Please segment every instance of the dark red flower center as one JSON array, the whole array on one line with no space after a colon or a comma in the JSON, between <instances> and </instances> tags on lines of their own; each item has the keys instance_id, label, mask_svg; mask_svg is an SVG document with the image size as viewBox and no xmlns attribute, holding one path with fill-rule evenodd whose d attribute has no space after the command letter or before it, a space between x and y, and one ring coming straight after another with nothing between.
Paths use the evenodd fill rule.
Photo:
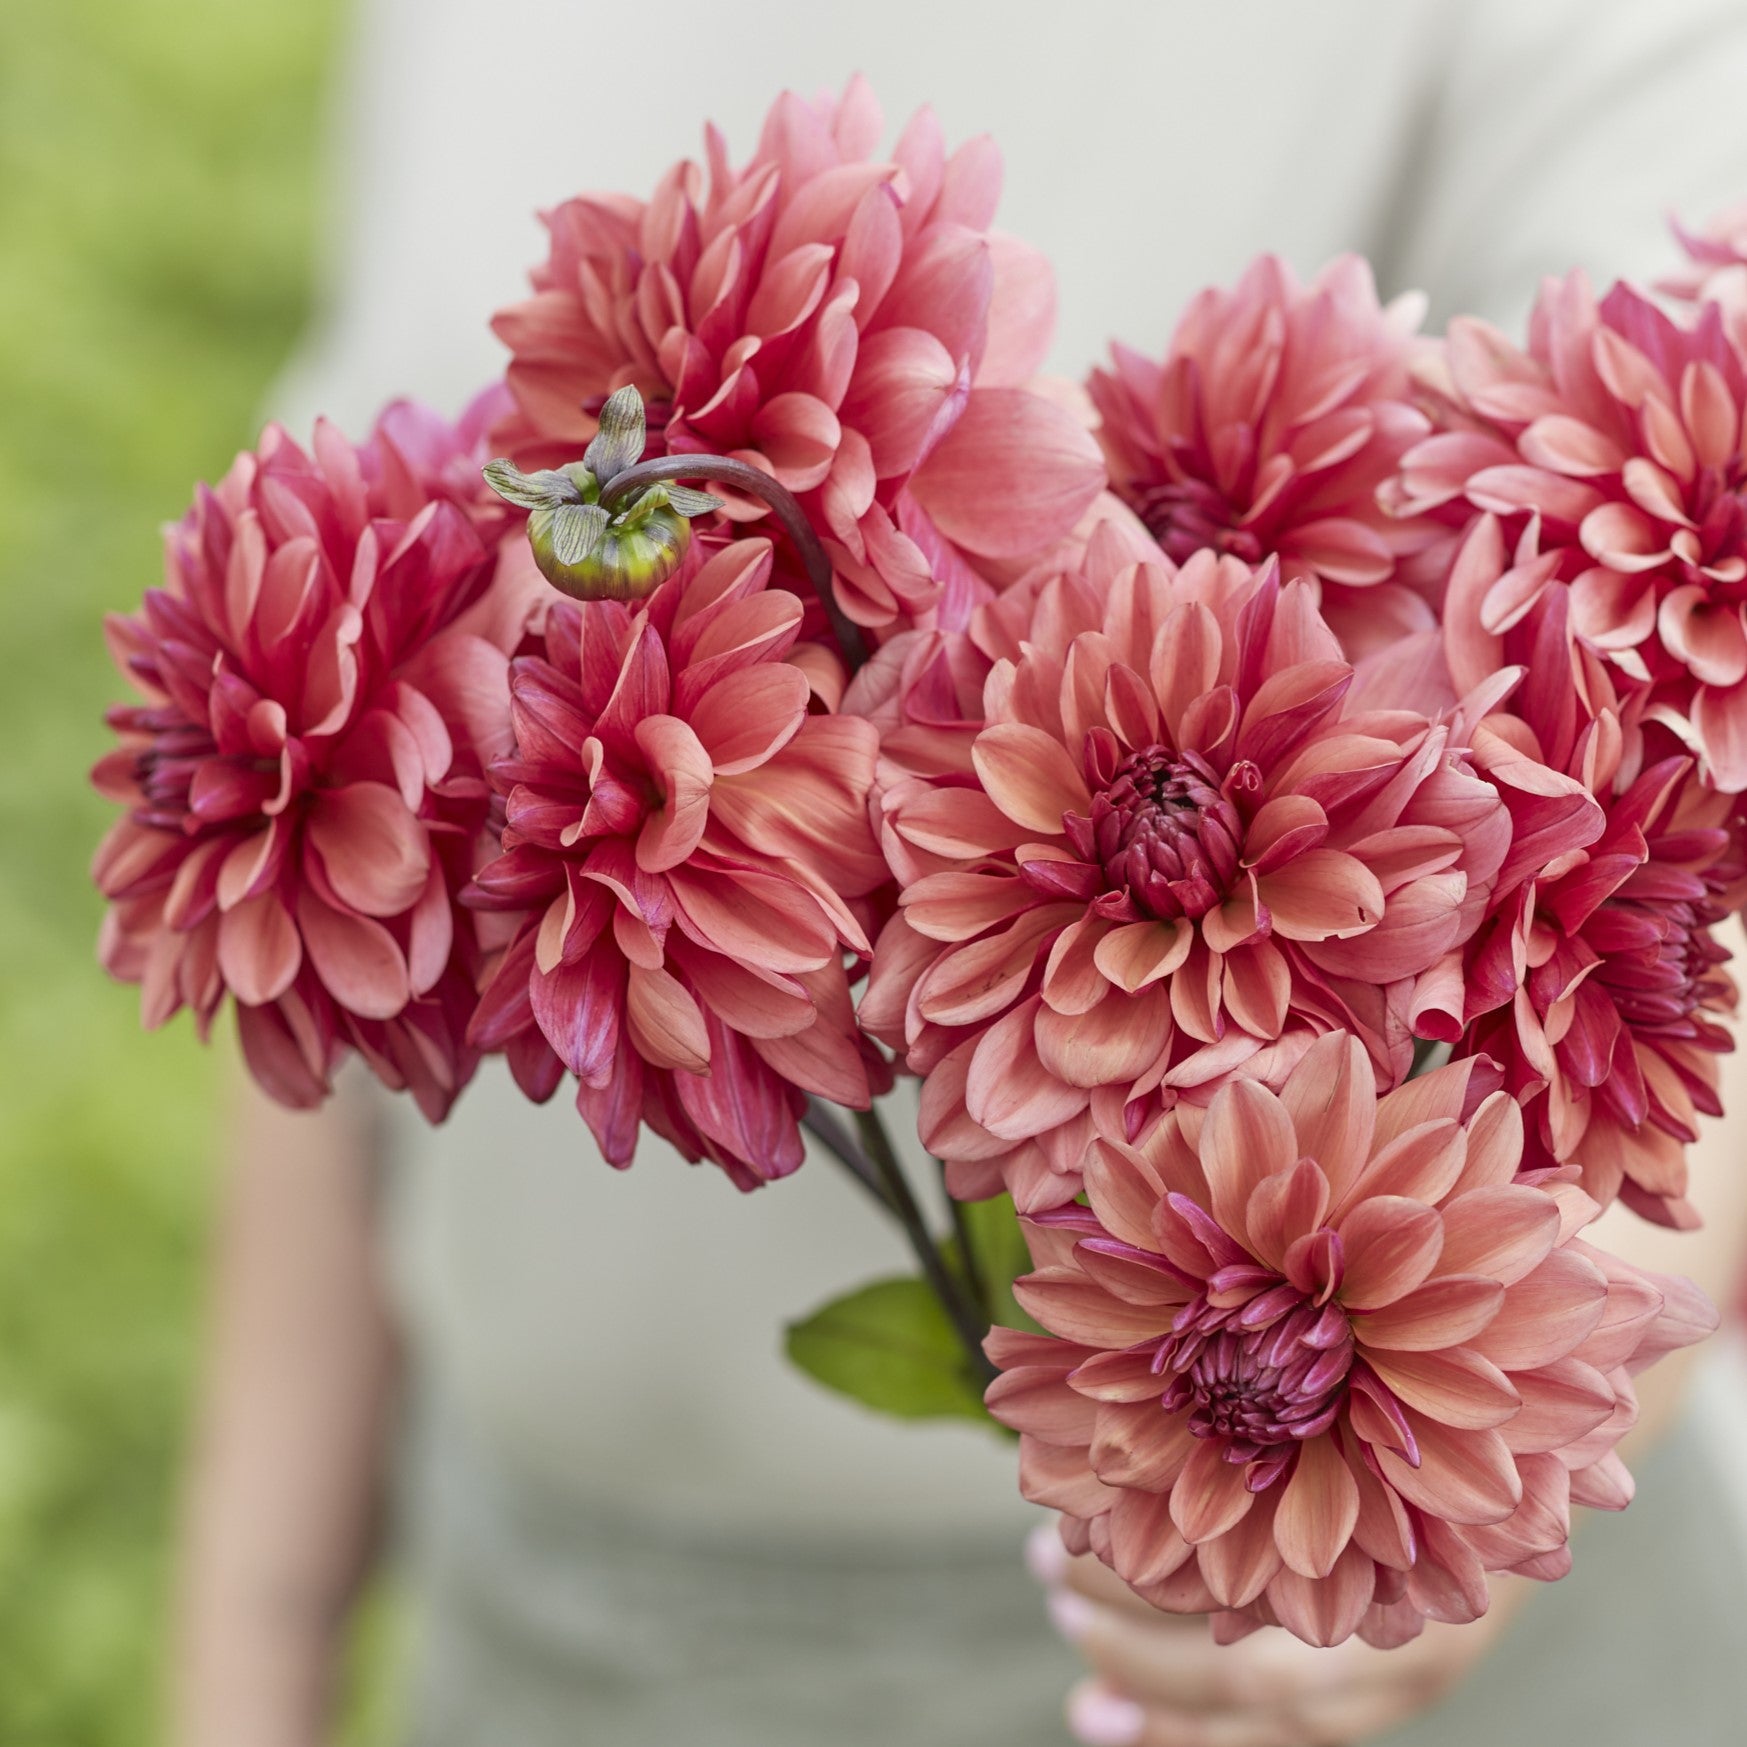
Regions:
<instances>
[{"instance_id":1,"label":"dark red flower center","mask_svg":"<svg viewBox=\"0 0 1747 1747\"><path fill-rule=\"evenodd\" d=\"M1157 745L1123 755L1105 786L1093 796L1090 818L1075 832L1076 819L1067 826L1081 853L1101 864L1113 888L1126 891L1141 911L1158 919L1199 918L1226 898L1238 873L1243 821L1216 773L1203 757Z\"/></svg>"},{"instance_id":2,"label":"dark red flower center","mask_svg":"<svg viewBox=\"0 0 1747 1747\"><path fill-rule=\"evenodd\" d=\"M1199 550L1210 548L1253 565L1266 556L1258 533L1243 523L1243 512L1215 486L1201 479L1181 478L1148 485L1136 484L1130 495L1134 508L1167 556L1180 565Z\"/></svg>"},{"instance_id":3,"label":"dark red flower center","mask_svg":"<svg viewBox=\"0 0 1747 1747\"><path fill-rule=\"evenodd\" d=\"M1318 1306L1283 1283L1235 1307L1215 1307L1204 1292L1180 1311L1155 1357L1154 1369L1171 1377L1160 1403L1170 1413L1186 1413L1192 1435L1222 1440L1226 1461L1254 1465L1246 1481L1252 1491L1261 1491L1287 1469L1299 1443L1327 1430L1338 1414L1352 1364L1353 1344L1348 1316L1334 1303Z\"/></svg>"}]
</instances>

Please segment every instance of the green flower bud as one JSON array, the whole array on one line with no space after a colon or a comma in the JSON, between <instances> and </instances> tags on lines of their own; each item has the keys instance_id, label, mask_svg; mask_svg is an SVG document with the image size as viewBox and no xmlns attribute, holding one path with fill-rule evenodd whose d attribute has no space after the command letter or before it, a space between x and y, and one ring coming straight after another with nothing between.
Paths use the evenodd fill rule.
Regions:
<instances>
[{"instance_id":1,"label":"green flower bud","mask_svg":"<svg viewBox=\"0 0 1747 1747\"><path fill-rule=\"evenodd\" d=\"M581 462L528 475L506 460L494 460L483 469L487 481L502 498L530 511L527 532L538 569L554 587L575 599L644 599L679 568L692 538L689 518L721 508L721 499L680 485L656 483L609 510L599 502L602 488L637 462L645 442L644 408L636 388L626 387L610 397L601 411L600 430Z\"/></svg>"}]
</instances>

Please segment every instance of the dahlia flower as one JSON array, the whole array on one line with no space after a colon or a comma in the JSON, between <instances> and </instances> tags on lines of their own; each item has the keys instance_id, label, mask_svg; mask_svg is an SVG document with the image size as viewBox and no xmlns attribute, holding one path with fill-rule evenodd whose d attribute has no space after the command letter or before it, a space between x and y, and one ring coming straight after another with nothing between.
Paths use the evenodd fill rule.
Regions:
<instances>
[{"instance_id":1,"label":"dahlia flower","mask_svg":"<svg viewBox=\"0 0 1747 1747\"><path fill-rule=\"evenodd\" d=\"M1697 1214L1685 1200L1685 1145L1697 1138L1697 1115L1719 1115L1717 1056L1733 1047L1732 1034L1718 1021L1737 997L1714 927L1747 897L1738 800L1702 786L1679 742L1662 724L1624 722L1604 663L1579 650L1580 686L1570 683L1566 595L1552 590L1498 644L1528 670L1505 715L1492 718L1475 738L1479 767L1527 758L1582 781L1606 816L1600 836L1580 851L1546 861L1498 902L1471 946L1460 975L1461 1007L1419 1028L1505 1065L1507 1087L1530 1107L1529 1164L1574 1163L1589 1194L1604 1205L1618 1196L1645 1216L1673 1226L1697 1225ZM1503 549L1489 517L1471 535L1452 586L1453 597L1500 569Z\"/></svg>"},{"instance_id":2,"label":"dahlia flower","mask_svg":"<svg viewBox=\"0 0 1747 1747\"><path fill-rule=\"evenodd\" d=\"M1747 365L1716 304L1704 304L1684 328L1624 284L1597 303L1583 274L1547 283L1535 308L1526 350L1477 320L1452 322L1442 371L1452 426L1408 451L1391 500L1410 512L1459 502L1502 517L1515 560L1486 592L1447 620L1452 641L1506 631L1549 589L1568 593L1570 636L1609 664L1624 697L1676 724L1701 757L1705 779L1730 792L1747 788L1747 521L1740 490L1747 479L1742 417L1747 408Z\"/></svg>"},{"instance_id":3,"label":"dahlia flower","mask_svg":"<svg viewBox=\"0 0 1747 1747\"><path fill-rule=\"evenodd\" d=\"M1672 226L1676 240L1687 257L1686 266L1658 280L1656 288L1670 297L1693 304L1712 300L1723 304L1735 320L1747 305L1747 201L1716 214L1700 231L1691 231L1676 221Z\"/></svg>"},{"instance_id":4,"label":"dahlia flower","mask_svg":"<svg viewBox=\"0 0 1747 1747\"><path fill-rule=\"evenodd\" d=\"M99 957L114 977L141 984L144 1024L157 1027L185 1005L203 1038L229 992L247 1065L273 1097L299 1107L320 1101L342 1056L352 1049L391 1087L409 1087L429 1118L439 1121L475 1066L464 1039L480 945L471 918L455 912L454 895L471 875L490 800L483 765L508 746L507 660L529 616L528 571L497 563L495 538L505 519L480 486L481 438L496 401L485 397L455 427L405 402L388 409L361 448L319 423L311 456L275 426L167 533L166 580L135 616L112 616L106 625L114 660L144 701L108 713L121 743L93 771L98 790L127 810L98 849L93 875L108 901Z\"/></svg>"},{"instance_id":5,"label":"dahlia flower","mask_svg":"<svg viewBox=\"0 0 1747 1747\"><path fill-rule=\"evenodd\" d=\"M1489 1571L1551 1580L1567 1571L1570 1504L1623 1508L1633 1486L1613 1447L1637 1416L1630 1375L1663 1351L1700 1339L1716 1316L1691 1283L1643 1274L1575 1236L1599 1209L1561 1174L1520 1183L1522 1112L1471 1060L1420 1077L1379 1099L1358 1040L1331 1034L1317 1041L1275 1092L1246 1077L1225 1084L1206 1109L1179 1105L1138 1148L1099 1143L1086 1161L1087 1203L1043 1215L1029 1226L1036 1269L1015 1291L1048 1334L992 1330L987 1349L1002 1372L986 1395L994 1416L1021 1433L1021 1490L1057 1512L1069 1547L1093 1552L1148 1601L1169 1612L1211 1612L1221 1640L1273 1623L1318 1646L1359 1635L1384 1647L1416 1636L1425 1618L1466 1623L1487 1609Z\"/></svg>"},{"instance_id":6,"label":"dahlia flower","mask_svg":"<svg viewBox=\"0 0 1747 1747\"><path fill-rule=\"evenodd\" d=\"M1408 351L1424 305L1417 295L1380 307L1369 265L1356 256L1339 257L1304 287L1278 257L1262 256L1231 290L1208 288L1190 304L1159 363L1118 344L1110 371L1094 370L1088 386L1102 422L1099 434L1115 491L1136 510L1173 561L1207 547L1253 565L1277 554L1285 579L1311 578L1324 589L1324 606L1359 647L1385 625L1410 628L1431 623L1429 608L1405 584L1419 575L1410 561L1442 539L1444 532L1429 520L1385 514L1376 496L1406 451L1431 430L1428 420L1409 400Z\"/></svg>"},{"instance_id":7,"label":"dahlia flower","mask_svg":"<svg viewBox=\"0 0 1747 1747\"><path fill-rule=\"evenodd\" d=\"M868 87L856 78L839 101L782 96L772 108L751 162L735 170L715 129L706 132L707 172L689 161L674 167L648 202L617 195L580 195L547 214L551 252L533 274L534 296L498 314L493 326L512 354L507 381L517 409L495 434L502 451L524 466L558 467L580 456L609 394L635 384L649 405L649 454L718 452L760 465L796 495L830 545L844 611L870 628L964 617L991 586L986 570L1034 553L1068 531L1104 482L1095 444L1066 411L1024 387L1046 352L1054 317L1053 275L1037 252L989 228L1002 180L998 154L986 138L947 156L932 112L919 112L886 159L874 155L884 122ZM762 503L730 495L716 538L765 515Z\"/></svg>"},{"instance_id":8,"label":"dahlia flower","mask_svg":"<svg viewBox=\"0 0 1747 1747\"><path fill-rule=\"evenodd\" d=\"M963 762L938 726L925 739L938 761L888 781L876 804L902 907L878 942L862 1023L924 1077L923 1140L952 1164L955 1193L975 1197L1006 1185L1026 1210L1071 1200L1080 1187L1076 1160L1092 1128L1128 1140L1179 1097L1203 1098L1236 1069L1276 1080L1316 1035L1340 1028L1362 1038L1382 1086L1408 1075L1414 986L1473 934L1513 843L1513 813L1464 756L1459 712L1434 721L1408 710L1351 711L1344 700L1354 676L1314 604L1311 588L1203 551L1177 572L1158 562L1105 567L1123 548L1095 539L1083 574L1049 580L1032 597L1030 619L985 682L981 723L957 731ZM1530 808L1548 847L1583 841L1593 806L1576 783L1550 774ZM987 635L1014 600L1008 596L983 617Z\"/></svg>"},{"instance_id":9,"label":"dahlia flower","mask_svg":"<svg viewBox=\"0 0 1747 1747\"><path fill-rule=\"evenodd\" d=\"M543 654L520 656L510 668L514 748L489 773L506 809L501 855L480 870L466 903L515 915L514 933L490 975L469 1035L475 1048L505 1051L520 1085L535 1100L550 1098L567 1070L578 1079L577 1105L611 1164L629 1165L642 1121L693 1158L710 1157L743 1189L795 1170L803 1156L797 1123L807 1092L859 1109L870 1104L869 1066L852 1015L844 955L869 951L862 924L848 904L886 877L865 817L878 737L866 721L810 713L807 673L788 659L804 610L796 596L768 587L770 544L752 539L731 545L635 610L613 601L555 605L547 616Z\"/></svg>"}]
</instances>

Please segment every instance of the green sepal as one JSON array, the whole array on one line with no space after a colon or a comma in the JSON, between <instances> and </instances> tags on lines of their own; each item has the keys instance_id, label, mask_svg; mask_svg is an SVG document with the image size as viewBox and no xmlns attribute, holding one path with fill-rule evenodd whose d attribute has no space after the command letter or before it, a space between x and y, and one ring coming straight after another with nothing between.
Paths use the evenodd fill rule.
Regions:
<instances>
[{"instance_id":1,"label":"green sepal","mask_svg":"<svg viewBox=\"0 0 1747 1747\"><path fill-rule=\"evenodd\" d=\"M627 385L610 396L602 406L597 433L584 453L583 463L603 486L641 458L646 442L644 401L635 386Z\"/></svg>"},{"instance_id":2,"label":"green sepal","mask_svg":"<svg viewBox=\"0 0 1747 1747\"><path fill-rule=\"evenodd\" d=\"M560 565L570 566L581 564L599 546L609 521L608 512L598 504L566 504L552 512L551 538L553 556Z\"/></svg>"},{"instance_id":3,"label":"green sepal","mask_svg":"<svg viewBox=\"0 0 1747 1747\"><path fill-rule=\"evenodd\" d=\"M488 462L482 470L487 482L496 493L510 503L532 511L556 508L565 504L583 501L577 483L565 472L543 470L530 475L524 473L507 459L499 458Z\"/></svg>"},{"instance_id":4,"label":"green sepal","mask_svg":"<svg viewBox=\"0 0 1747 1747\"><path fill-rule=\"evenodd\" d=\"M669 505L679 514L689 519L721 509L725 501L708 493L668 482L664 487Z\"/></svg>"},{"instance_id":5,"label":"green sepal","mask_svg":"<svg viewBox=\"0 0 1747 1747\"><path fill-rule=\"evenodd\" d=\"M786 1329L785 1348L789 1360L815 1381L874 1410L903 1419L960 1418L989 1421L977 1380L973 1377L951 1323L929 1286L921 1278L897 1277L876 1281L826 1304Z\"/></svg>"}]
</instances>

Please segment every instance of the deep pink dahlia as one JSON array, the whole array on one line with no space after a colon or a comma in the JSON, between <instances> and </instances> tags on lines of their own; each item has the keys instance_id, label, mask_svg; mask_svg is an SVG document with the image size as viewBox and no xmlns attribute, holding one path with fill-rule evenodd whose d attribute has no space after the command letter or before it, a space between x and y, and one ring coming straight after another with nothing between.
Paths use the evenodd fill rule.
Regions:
<instances>
[{"instance_id":1,"label":"deep pink dahlia","mask_svg":"<svg viewBox=\"0 0 1747 1747\"><path fill-rule=\"evenodd\" d=\"M1208 288L1188 307L1159 363L1118 345L1109 371L1094 371L1090 383L1113 489L1135 509L1173 561L1208 547L1254 565L1277 554L1285 580L1308 577L1323 587L1323 605L1351 647L1361 647L1384 628L1430 624L1430 609L1407 588L1429 565L1409 562L1443 540L1443 531L1428 519L1387 514L1376 496L1407 450L1431 431L1428 419L1410 402L1409 349L1424 301L1415 297L1380 306L1369 266L1360 257L1341 256L1304 287L1278 257L1262 256L1231 290Z\"/></svg>"},{"instance_id":2,"label":"deep pink dahlia","mask_svg":"<svg viewBox=\"0 0 1747 1747\"><path fill-rule=\"evenodd\" d=\"M292 1106L319 1102L349 1047L388 1085L409 1087L430 1119L440 1120L474 1067L464 1040L481 948L471 916L455 909L455 894L473 872L488 813L484 765L508 746L507 663L531 613L528 568L499 560L495 540L504 519L479 486L482 430L497 407L494 395L474 404L457 428L405 402L389 408L361 448L320 423L310 456L275 426L168 532L165 587L148 591L141 613L107 621L113 657L144 701L109 712L121 743L93 772L98 789L127 810L98 849L93 876L109 901L99 953L111 975L141 984L144 1023L155 1027L186 1005L203 1037L227 992L233 996L247 1065L270 1093Z\"/></svg>"},{"instance_id":3,"label":"deep pink dahlia","mask_svg":"<svg viewBox=\"0 0 1747 1747\"><path fill-rule=\"evenodd\" d=\"M1408 451L1393 496L1400 508L1417 511L1457 502L1501 516L1515 560L1482 596L1448 612L1451 639L1502 634L1550 588L1568 593L1570 636L1609 664L1622 696L1677 723L1701 756L1704 779L1732 793L1747 788L1747 446L1747 354L1714 303L1703 304L1683 327L1631 288L1617 285L1599 305L1581 273L1547 284L1535 308L1526 350L1477 320L1452 322L1443 366L1448 428Z\"/></svg>"},{"instance_id":4,"label":"deep pink dahlia","mask_svg":"<svg viewBox=\"0 0 1747 1747\"><path fill-rule=\"evenodd\" d=\"M1313 603L1311 588L1203 551L1183 568L1121 560L1124 548L1095 539L1085 572L1042 584L1011 655L994 662L975 727L888 725L886 738L909 733L908 770L889 758L877 807L902 909L880 936L862 1022L924 1077L923 1138L952 1164L956 1192L988 1195L1003 1182L1029 1210L1071 1199L1079 1187L1077 1160L1092 1127L1129 1140L1180 1096L1203 1098L1236 1069L1278 1079L1315 1036L1339 1028L1361 1036L1383 1086L1410 1071L1415 984L1453 959L1484 916L1493 881L1515 851L1511 811L1465 756L1459 712L1434 720L1408 710L1354 711L1345 702L1354 675ZM1583 841L1593 807L1577 784L1549 773L1538 813L1549 845ZM946 713L965 707L948 659L903 696ZM1013 596L988 609L979 630L991 636Z\"/></svg>"},{"instance_id":5,"label":"deep pink dahlia","mask_svg":"<svg viewBox=\"0 0 1747 1747\"><path fill-rule=\"evenodd\" d=\"M845 1106L868 1107L870 1062L854 1023L844 956L869 951L862 923L849 904L886 878L866 820L878 736L864 720L811 713L808 674L790 658L804 610L796 596L768 587L770 544L748 539L721 550L684 584L668 584L636 610L609 600L551 608L542 654L519 657L510 668L514 749L490 771L506 808L501 855L480 871L467 903L517 915L518 927L484 991L470 1037L476 1048L505 1051L525 1092L548 1099L568 1069L579 1081L577 1104L610 1163L629 1165L642 1122L693 1158L710 1157L743 1189L793 1171L803 1160L798 1121L808 1091Z\"/></svg>"},{"instance_id":6,"label":"deep pink dahlia","mask_svg":"<svg viewBox=\"0 0 1747 1747\"><path fill-rule=\"evenodd\" d=\"M1572 684L1565 593L1549 590L1517 625L1474 659L1520 659L1528 674L1504 713L1489 720L1475 740L1481 769L1528 758L1580 781L1604 810L1605 825L1594 843L1539 864L1500 899L1468 950L1461 974L1461 1005L1420 1028L1505 1065L1507 1086L1530 1108L1529 1164L1574 1163L1589 1194L1604 1205L1618 1196L1649 1218L1682 1227L1699 1223L1685 1197L1685 1147L1697 1137L1698 1114L1719 1115L1718 1056L1733 1047L1732 1033L1719 1021L1737 1002L1715 926L1747 898L1739 800L1702 786L1684 749L1666 726L1622 716L1607 665L1581 647L1577 652L1578 684ZM1452 601L1486 586L1505 563L1496 523L1486 517L1469 539L1452 585Z\"/></svg>"},{"instance_id":7,"label":"deep pink dahlia","mask_svg":"<svg viewBox=\"0 0 1747 1747\"><path fill-rule=\"evenodd\" d=\"M617 195L580 195L545 215L552 241L529 300L501 312L493 325L512 353L507 379L518 410L496 433L504 452L528 466L556 466L580 457L609 393L633 383L648 403L649 453L728 453L766 469L796 494L830 544L840 599L851 618L877 629L944 618L959 624L990 586L982 571L1031 555L1067 532L1104 483L1095 444L1065 411L1025 387L1047 349L1054 316L1053 275L1038 253L990 228L1002 179L998 152L982 137L947 157L936 118L920 111L886 159L875 154L884 121L869 89L858 77L839 100L778 99L750 163L735 170L715 129L706 132L707 168L679 163L648 202ZM766 514L760 502L730 500L717 536Z\"/></svg>"},{"instance_id":8,"label":"deep pink dahlia","mask_svg":"<svg viewBox=\"0 0 1747 1747\"><path fill-rule=\"evenodd\" d=\"M992 1330L988 1351L1004 1373L988 1389L990 1411L1021 1434L1021 1487L1029 1499L1058 1510L1070 1549L1093 1552L1148 1601L1171 1613L1211 1612L1220 1639L1273 1623L1318 1646L1359 1635L1385 1647L1415 1636L1426 1618L1468 1622L1487 1610L1489 1571L1552 1580L1568 1571L1570 1504L1623 1508L1633 1486L1613 1447L1637 1417L1631 1373L1714 1327L1715 1314L1691 1283L1643 1274L1576 1237L1599 1208L1568 1179L1520 1183L1522 1112L1506 1092L1483 1097L1482 1071L1471 1060L1435 1071L1380 1098L1357 1039L1322 1037L1274 1092L1244 1077L1224 1085L1206 1110L1181 1104L1136 1148L1100 1143L1086 1161L1086 1203L1043 1215L1028 1228L1037 1267L1015 1290L1047 1335Z\"/></svg>"}]
</instances>

